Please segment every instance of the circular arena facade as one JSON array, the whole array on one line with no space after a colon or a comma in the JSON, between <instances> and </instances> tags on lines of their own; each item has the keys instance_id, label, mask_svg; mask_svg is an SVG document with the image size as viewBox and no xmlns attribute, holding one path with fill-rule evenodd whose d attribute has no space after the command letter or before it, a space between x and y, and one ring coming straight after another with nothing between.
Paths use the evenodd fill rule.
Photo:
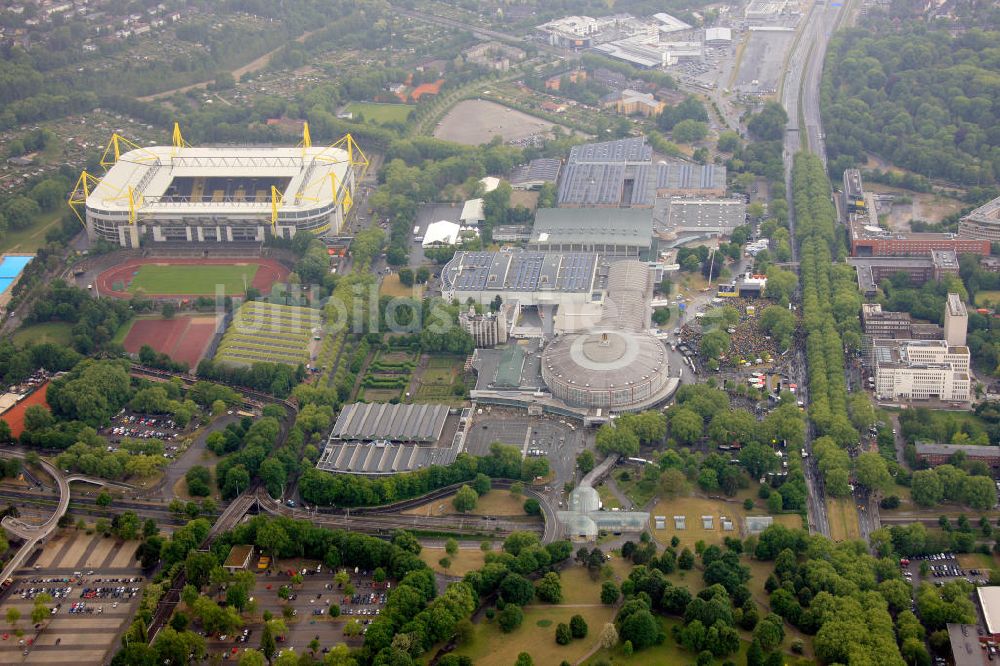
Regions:
<instances>
[{"instance_id":1,"label":"circular arena facade","mask_svg":"<svg viewBox=\"0 0 1000 666\"><path fill-rule=\"evenodd\" d=\"M554 396L573 406L626 411L655 397L665 386L669 379L666 351L662 342L649 333L610 329L561 335L543 350L541 366L542 377Z\"/></svg>"}]
</instances>

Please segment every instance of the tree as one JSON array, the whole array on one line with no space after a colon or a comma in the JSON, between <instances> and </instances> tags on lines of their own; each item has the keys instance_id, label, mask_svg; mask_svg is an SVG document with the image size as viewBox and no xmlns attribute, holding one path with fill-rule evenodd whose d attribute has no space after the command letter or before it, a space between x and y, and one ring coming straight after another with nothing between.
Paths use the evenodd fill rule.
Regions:
<instances>
[{"instance_id":1,"label":"tree","mask_svg":"<svg viewBox=\"0 0 1000 666\"><path fill-rule=\"evenodd\" d=\"M458 491L452 501L454 508L463 514L473 510L476 506L477 502L479 496L473 488L468 485L463 485Z\"/></svg>"},{"instance_id":2,"label":"tree","mask_svg":"<svg viewBox=\"0 0 1000 666\"><path fill-rule=\"evenodd\" d=\"M685 547L678 558L678 568L688 570L692 569L695 561L694 554L687 548Z\"/></svg>"},{"instance_id":3,"label":"tree","mask_svg":"<svg viewBox=\"0 0 1000 666\"><path fill-rule=\"evenodd\" d=\"M559 623L556 628L555 633L555 640L560 645L568 645L572 640L572 634L569 626L564 623Z\"/></svg>"},{"instance_id":4,"label":"tree","mask_svg":"<svg viewBox=\"0 0 1000 666\"><path fill-rule=\"evenodd\" d=\"M482 473L478 473L473 481L472 486L473 488L479 496L483 496L489 492L491 488L491 478Z\"/></svg>"},{"instance_id":5,"label":"tree","mask_svg":"<svg viewBox=\"0 0 1000 666\"><path fill-rule=\"evenodd\" d=\"M504 633L509 633L517 629L523 621L524 614L520 606L513 603L507 603L497 616L498 625Z\"/></svg>"},{"instance_id":6,"label":"tree","mask_svg":"<svg viewBox=\"0 0 1000 666\"><path fill-rule=\"evenodd\" d=\"M677 407L670 410L669 422L671 435L679 442L683 444L693 444L701 437L704 425L702 417L695 411L686 407Z\"/></svg>"},{"instance_id":7,"label":"tree","mask_svg":"<svg viewBox=\"0 0 1000 666\"><path fill-rule=\"evenodd\" d=\"M578 467L583 474L589 473L595 467L595 458L593 453L589 448L580 453L577 457L576 461Z\"/></svg>"},{"instance_id":8,"label":"tree","mask_svg":"<svg viewBox=\"0 0 1000 666\"><path fill-rule=\"evenodd\" d=\"M941 500L944 493L942 484L937 472L933 469L927 470L919 470L913 473L911 483L911 490L913 501L920 506L925 507L931 507L937 505Z\"/></svg>"},{"instance_id":9,"label":"tree","mask_svg":"<svg viewBox=\"0 0 1000 666\"><path fill-rule=\"evenodd\" d=\"M585 619L582 615L576 614L570 618L570 628L573 638L581 639L586 637L588 633L588 626Z\"/></svg>"},{"instance_id":10,"label":"tree","mask_svg":"<svg viewBox=\"0 0 1000 666\"><path fill-rule=\"evenodd\" d=\"M21 617L21 613L19 609L15 607L9 607L6 613L6 621L12 628L16 626Z\"/></svg>"},{"instance_id":11,"label":"tree","mask_svg":"<svg viewBox=\"0 0 1000 666\"><path fill-rule=\"evenodd\" d=\"M627 457L638 455L640 442L638 436L628 428L618 427L611 423L600 426L596 436L596 446L599 451L605 454L618 453Z\"/></svg>"},{"instance_id":12,"label":"tree","mask_svg":"<svg viewBox=\"0 0 1000 666\"><path fill-rule=\"evenodd\" d=\"M602 648L610 649L616 646L619 641L619 635L616 627L613 623L607 622L602 629L599 638L599 643Z\"/></svg>"},{"instance_id":13,"label":"tree","mask_svg":"<svg viewBox=\"0 0 1000 666\"><path fill-rule=\"evenodd\" d=\"M611 581L603 581L601 589L601 602L606 605L611 605L616 603L620 597L620 591L615 583Z\"/></svg>"},{"instance_id":14,"label":"tree","mask_svg":"<svg viewBox=\"0 0 1000 666\"><path fill-rule=\"evenodd\" d=\"M855 460L855 475L859 484L873 491L880 492L885 492L892 488L894 482L889 472L885 459L877 452L862 452Z\"/></svg>"},{"instance_id":15,"label":"tree","mask_svg":"<svg viewBox=\"0 0 1000 666\"><path fill-rule=\"evenodd\" d=\"M630 641L637 651L656 644L659 632L658 624L652 614L648 610L642 609L631 614L620 624L619 635L621 640Z\"/></svg>"},{"instance_id":16,"label":"tree","mask_svg":"<svg viewBox=\"0 0 1000 666\"><path fill-rule=\"evenodd\" d=\"M542 601L549 603L560 603L563 597L560 578L558 573L554 572L547 572L536 585L535 592L538 598Z\"/></svg>"},{"instance_id":17,"label":"tree","mask_svg":"<svg viewBox=\"0 0 1000 666\"><path fill-rule=\"evenodd\" d=\"M105 508L109 507L112 503L112 497L106 490L102 490L99 494L96 499L96 504L101 507Z\"/></svg>"},{"instance_id":18,"label":"tree","mask_svg":"<svg viewBox=\"0 0 1000 666\"><path fill-rule=\"evenodd\" d=\"M238 662L238 666L265 666L267 662L266 658L260 651L252 649L244 649L241 653Z\"/></svg>"},{"instance_id":19,"label":"tree","mask_svg":"<svg viewBox=\"0 0 1000 666\"><path fill-rule=\"evenodd\" d=\"M535 590L530 581L521 575L514 573L509 573L500 584L499 591L501 597L505 603L522 606L531 602L535 595Z\"/></svg>"},{"instance_id":20,"label":"tree","mask_svg":"<svg viewBox=\"0 0 1000 666\"><path fill-rule=\"evenodd\" d=\"M677 143L690 144L703 140L707 136L708 128L707 123L695 120L687 119L681 121L674 126L672 137Z\"/></svg>"},{"instance_id":21,"label":"tree","mask_svg":"<svg viewBox=\"0 0 1000 666\"><path fill-rule=\"evenodd\" d=\"M449 537L445 543L445 551L449 556L454 557L458 554L459 548L458 542L453 538ZM384 571L383 574L384 577Z\"/></svg>"},{"instance_id":22,"label":"tree","mask_svg":"<svg viewBox=\"0 0 1000 666\"><path fill-rule=\"evenodd\" d=\"M784 634L783 621L781 617L773 613L769 613L765 618L758 623L754 631L754 639L759 642L760 646L764 651L769 652L779 646L784 639Z\"/></svg>"},{"instance_id":23,"label":"tree","mask_svg":"<svg viewBox=\"0 0 1000 666\"><path fill-rule=\"evenodd\" d=\"M534 666L532 658L529 653L522 652L518 654L518 655L514 666Z\"/></svg>"},{"instance_id":24,"label":"tree","mask_svg":"<svg viewBox=\"0 0 1000 666\"><path fill-rule=\"evenodd\" d=\"M269 662L272 660L277 650L277 647L275 639L271 631L270 623L265 622L264 626L262 630L260 646L260 651Z\"/></svg>"}]
</instances>

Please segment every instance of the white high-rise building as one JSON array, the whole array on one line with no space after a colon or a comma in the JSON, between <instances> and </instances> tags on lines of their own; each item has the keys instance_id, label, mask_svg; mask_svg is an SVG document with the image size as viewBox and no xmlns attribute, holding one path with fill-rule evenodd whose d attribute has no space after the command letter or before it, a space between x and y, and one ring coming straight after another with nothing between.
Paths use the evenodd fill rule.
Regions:
<instances>
[{"instance_id":1,"label":"white high-rise building","mask_svg":"<svg viewBox=\"0 0 1000 666\"><path fill-rule=\"evenodd\" d=\"M948 293L944 316L944 333L945 339L950 346L965 346L967 342L968 314L966 307L957 293Z\"/></svg>"}]
</instances>

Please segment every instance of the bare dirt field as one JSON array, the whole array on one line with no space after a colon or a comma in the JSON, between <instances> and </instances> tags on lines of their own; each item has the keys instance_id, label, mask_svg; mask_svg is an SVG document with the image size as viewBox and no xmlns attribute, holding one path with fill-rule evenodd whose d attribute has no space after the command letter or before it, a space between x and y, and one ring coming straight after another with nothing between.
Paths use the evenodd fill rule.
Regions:
<instances>
[{"instance_id":1,"label":"bare dirt field","mask_svg":"<svg viewBox=\"0 0 1000 666\"><path fill-rule=\"evenodd\" d=\"M528 138L533 135L549 133L554 124L492 102L480 100L467 100L461 102L451 109L434 131L434 137L468 145L479 145L491 141L494 136L500 136L506 141Z\"/></svg>"},{"instance_id":2,"label":"bare dirt field","mask_svg":"<svg viewBox=\"0 0 1000 666\"><path fill-rule=\"evenodd\" d=\"M961 210L963 206L962 202L958 200L932 193L918 193L878 183L865 183L865 188L873 192L891 194L898 198L903 197L910 199L912 203L893 202L887 220L889 226L891 230L910 231L910 220L919 220L931 223L939 222L948 216Z\"/></svg>"}]
</instances>

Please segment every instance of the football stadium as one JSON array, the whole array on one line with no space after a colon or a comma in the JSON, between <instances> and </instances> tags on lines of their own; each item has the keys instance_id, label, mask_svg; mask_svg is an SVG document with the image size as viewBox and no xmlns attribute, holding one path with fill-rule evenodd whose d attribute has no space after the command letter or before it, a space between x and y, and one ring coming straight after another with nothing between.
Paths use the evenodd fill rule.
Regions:
<instances>
[{"instance_id":1,"label":"football stadium","mask_svg":"<svg viewBox=\"0 0 1000 666\"><path fill-rule=\"evenodd\" d=\"M356 184L368 166L368 160L349 134L326 148L313 146L306 125L302 142L297 146L219 146L193 147L186 143L175 125L172 146L139 146L116 134L112 138L100 162L108 171L99 179L84 171L69 201L92 240L103 239L127 248L161 244L262 242L270 235L290 239L297 231L308 231L321 236L338 234L352 203Z\"/></svg>"}]
</instances>

